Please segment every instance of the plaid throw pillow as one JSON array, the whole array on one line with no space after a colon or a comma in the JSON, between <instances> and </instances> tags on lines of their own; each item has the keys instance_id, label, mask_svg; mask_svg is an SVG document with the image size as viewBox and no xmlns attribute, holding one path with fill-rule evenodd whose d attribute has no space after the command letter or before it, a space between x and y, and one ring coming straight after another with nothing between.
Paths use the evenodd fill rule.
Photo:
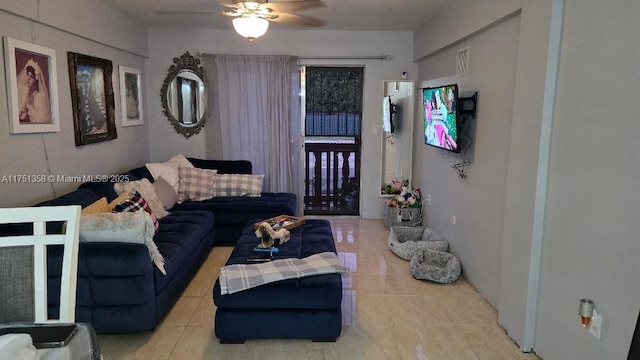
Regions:
<instances>
[{"instance_id":1,"label":"plaid throw pillow","mask_svg":"<svg viewBox=\"0 0 640 360\"><path fill-rule=\"evenodd\" d=\"M148 205L136 189L131 189L129 196L124 200L113 207L112 212L135 212L141 210L146 211L150 216L154 224L155 232L157 232L159 228L159 224L157 219Z\"/></svg>"},{"instance_id":2,"label":"plaid throw pillow","mask_svg":"<svg viewBox=\"0 0 640 360\"><path fill-rule=\"evenodd\" d=\"M213 185L213 192L214 196L219 197L243 196L252 197L260 197L261 195L263 182L265 175L225 174L218 174Z\"/></svg>"},{"instance_id":3,"label":"plaid throw pillow","mask_svg":"<svg viewBox=\"0 0 640 360\"><path fill-rule=\"evenodd\" d=\"M180 165L178 173L179 173L178 195L179 201L184 201L188 200L195 201L207 200L213 197L212 190L217 171L218 170L212 170L187 167Z\"/></svg>"}]
</instances>

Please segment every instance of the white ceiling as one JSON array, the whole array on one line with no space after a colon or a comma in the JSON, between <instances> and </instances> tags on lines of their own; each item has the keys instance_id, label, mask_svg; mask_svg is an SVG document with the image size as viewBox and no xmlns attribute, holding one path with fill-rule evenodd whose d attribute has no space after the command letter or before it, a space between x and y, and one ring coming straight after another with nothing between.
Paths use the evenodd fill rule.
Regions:
<instances>
[{"instance_id":1,"label":"white ceiling","mask_svg":"<svg viewBox=\"0 0 640 360\"><path fill-rule=\"evenodd\" d=\"M318 29L333 30L388 31L413 31L426 23L446 6L455 0L324 0L327 8L319 8L298 12L298 14L326 20L328 24ZM221 4L231 2L231 0L99 0L105 4L135 19L139 20L152 27L179 27L232 29L231 19L218 13L225 9ZM192 14L158 14L157 11L200 11L198 10L213 11L212 13ZM300 26L272 23L271 27L275 29L304 29ZM285 0L270 0L269 3L288 2Z\"/></svg>"}]
</instances>

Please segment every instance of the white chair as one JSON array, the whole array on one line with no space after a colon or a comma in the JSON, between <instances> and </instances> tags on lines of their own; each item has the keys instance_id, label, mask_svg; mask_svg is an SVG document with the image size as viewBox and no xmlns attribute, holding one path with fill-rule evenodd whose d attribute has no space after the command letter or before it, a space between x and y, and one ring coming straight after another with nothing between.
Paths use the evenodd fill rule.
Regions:
<instances>
[{"instance_id":1,"label":"white chair","mask_svg":"<svg viewBox=\"0 0 640 360\"><path fill-rule=\"evenodd\" d=\"M79 239L79 223L81 207L77 205L65 206L34 207L20 208L0 208L0 224L33 224L33 235L13 235L0 237L0 248L33 247L33 300L34 322L39 323L55 322L64 323L75 323L76 292ZM49 319L48 315L47 286L47 246L59 244L64 245L62 268L59 319ZM66 222L66 229L63 234L47 234L46 227L47 222ZM24 269L30 268L29 264L25 264ZM15 259L14 263L20 261ZM29 321L27 318L22 321ZM4 302L4 298L0 302Z\"/></svg>"}]
</instances>

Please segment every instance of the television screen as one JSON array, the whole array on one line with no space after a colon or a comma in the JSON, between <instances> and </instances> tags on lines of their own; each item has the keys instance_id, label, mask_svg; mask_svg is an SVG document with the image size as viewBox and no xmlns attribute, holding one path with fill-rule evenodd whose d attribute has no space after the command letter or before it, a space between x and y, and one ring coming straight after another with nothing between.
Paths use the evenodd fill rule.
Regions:
<instances>
[{"instance_id":1,"label":"television screen","mask_svg":"<svg viewBox=\"0 0 640 360\"><path fill-rule=\"evenodd\" d=\"M448 85L423 89L423 104L425 145L426 144L441 148L455 152L460 152L460 148L458 145L459 123L458 114L456 106L458 99L458 89L457 84Z\"/></svg>"},{"instance_id":2,"label":"television screen","mask_svg":"<svg viewBox=\"0 0 640 360\"><path fill-rule=\"evenodd\" d=\"M383 99L383 130L384 132L393 133L394 129L394 126L392 121L393 111L391 101L391 97L386 95Z\"/></svg>"}]
</instances>

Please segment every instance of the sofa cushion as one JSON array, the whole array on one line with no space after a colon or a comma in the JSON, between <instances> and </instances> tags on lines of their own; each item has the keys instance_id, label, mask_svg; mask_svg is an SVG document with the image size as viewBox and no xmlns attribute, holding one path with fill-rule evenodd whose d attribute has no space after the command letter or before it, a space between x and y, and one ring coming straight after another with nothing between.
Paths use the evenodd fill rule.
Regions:
<instances>
[{"instance_id":1,"label":"sofa cushion","mask_svg":"<svg viewBox=\"0 0 640 360\"><path fill-rule=\"evenodd\" d=\"M297 198L295 194L289 193L262 193L260 198L248 197L215 197L205 201L187 201L180 204L176 204L172 210L206 210L216 214L216 226L228 224L234 224L244 226L248 220L255 218L267 218L283 214L292 215L296 215L297 202Z\"/></svg>"},{"instance_id":2,"label":"sofa cushion","mask_svg":"<svg viewBox=\"0 0 640 360\"><path fill-rule=\"evenodd\" d=\"M213 185L213 196L216 197L244 196L255 197L260 197L262 190L263 182L265 175L235 174L221 174L215 178Z\"/></svg>"},{"instance_id":3,"label":"sofa cushion","mask_svg":"<svg viewBox=\"0 0 640 360\"><path fill-rule=\"evenodd\" d=\"M151 181L153 183L154 179L152 175L146 167L147 166L143 166L130 170L129 173L136 178L130 180L137 180L145 178Z\"/></svg>"},{"instance_id":4,"label":"sofa cushion","mask_svg":"<svg viewBox=\"0 0 640 360\"><path fill-rule=\"evenodd\" d=\"M179 175L178 196L179 201L200 201L210 199L213 195L213 186L217 172L217 170L211 170L180 166L178 171Z\"/></svg>"},{"instance_id":5,"label":"sofa cushion","mask_svg":"<svg viewBox=\"0 0 640 360\"><path fill-rule=\"evenodd\" d=\"M80 241L85 242L118 242L143 244L147 247L150 258L162 273L166 274L164 267L164 260L153 240L155 232L155 228L152 217L141 211L134 212L109 213L93 214L83 214L80 219Z\"/></svg>"},{"instance_id":6,"label":"sofa cushion","mask_svg":"<svg viewBox=\"0 0 640 360\"><path fill-rule=\"evenodd\" d=\"M218 170L218 174L252 174L252 162L245 160L209 160L193 158L187 158L194 166L198 168L209 169L214 169Z\"/></svg>"},{"instance_id":7,"label":"sofa cushion","mask_svg":"<svg viewBox=\"0 0 640 360\"><path fill-rule=\"evenodd\" d=\"M165 260L165 267L168 277L156 276L155 279L156 293L164 288L171 279L171 275L177 273L180 267L184 266L185 263L211 231L214 226L215 220L215 216L210 212L193 210L189 211L173 210L170 215L160 220L160 231L155 235L154 240Z\"/></svg>"}]
</instances>

